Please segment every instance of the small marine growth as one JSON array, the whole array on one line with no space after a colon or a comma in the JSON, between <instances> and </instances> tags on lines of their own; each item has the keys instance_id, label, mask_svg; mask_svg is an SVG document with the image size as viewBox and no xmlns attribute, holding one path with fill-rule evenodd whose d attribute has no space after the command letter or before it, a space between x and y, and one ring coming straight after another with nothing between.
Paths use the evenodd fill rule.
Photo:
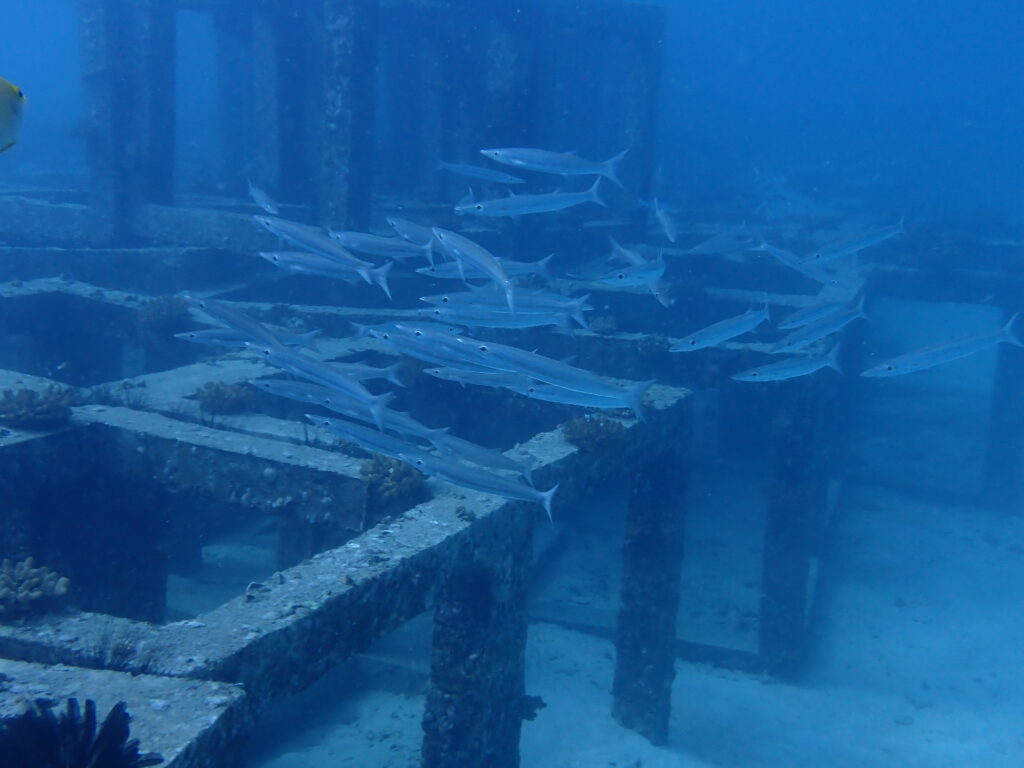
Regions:
<instances>
[{"instance_id":1,"label":"small marine growth","mask_svg":"<svg viewBox=\"0 0 1024 768\"><path fill-rule=\"evenodd\" d=\"M409 508L428 499L430 493L423 474L407 464L392 458L380 455L375 455L361 466L361 474L367 485L366 514L364 519L365 527L369 527L386 517Z\"/></svg>"},{"instance_id":2,"label":"small marine growth","mask_svg":"<svg viewBox=\"0 0 1024 768\"><path fill-rule=\"evenodd\" d=\"M24 713L0 720L0 765L22 768L144 768L162 763L163 757L154 753L140 753L138 739L130 739L130 717L123 701L115 704L98 728L95 701L86 699L83 712L77 699L69 698L63 713L58 716L53 713L54 702L37 698Z\"/></svg>"},{"instance_id":3,"label":"small marine growth","mask_svg":"<svg viewBox=\"0 0 1024 768\"><path fill-rule=\"evenodd\" d=\"M188 325L189 319L188 303L180 296L160 296L151 299L139 308L139 320L142 325L158 332L170 332L180 330Z\"/></svg>"},{"instance_id":4,"label":"small marine growth","mask_svg":"<svg viewBox=\"0 0 1024 768\"><path fill-rule=\"evenodd\" d=\"M245 382L229 384L221 382L209 382L195 392L195 397L201 410L207 414L220 415L238 414L252 409L256 401L256 391Z\"/></svg>"},{"instance_id":5,"label":"small marine growth","mask_svg":"<svg viewBox=\"0 0 1024 768\"><path fill-rule=\"evenodd\" d=\"M36 567L33 557L29 557L15 564L9 559L4 559L0 568L0 622L9 623L40 615L59 607L65 602L69 589L69 580L46 567ZM8 764L0 760L0 765Z\"/></svg>"},{"instance_id":6,"label":"small marine growth","mask_svg":"<svg viewBox=\"0 0 1024 768\"><path fill-rule=\"evenodd\" d=\"M0 401L0 423L13 428L31 430L42 430L58 428L69 421L71 414L71 407L76 404L75 390L51 385L41 392L27 388L16 390L5 390Z\"/></svg>"},{"instance_id":7,"label":"small marine growth","mask_svg":"<svg viewBox=\"0 0 1024 768\"><path fill-rule=\"evenodd\" d=\"M582 452L593 454L616 452L621 447L624 437L625 429L621 422L599 416L588 416L570 419L562 425L562 431L566 441L576 446Z\"/></svg>"}]
</instances>

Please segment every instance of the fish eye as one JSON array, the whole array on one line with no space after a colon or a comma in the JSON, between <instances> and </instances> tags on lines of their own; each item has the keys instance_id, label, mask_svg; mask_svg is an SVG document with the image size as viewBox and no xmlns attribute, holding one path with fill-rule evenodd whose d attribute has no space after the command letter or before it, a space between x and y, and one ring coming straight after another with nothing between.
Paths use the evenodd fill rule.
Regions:
<instances>
[{"instance_id":1,"label":"fish eye","mask_svg":"<svg viewBox=\"0 0 1024 768\"><path fill-rule=\"evenodd\" d=\"M480 345L478 348L479 351L484 352L489 351L488 347L485 345Z\"/></svg>"},{"instance_id":2,"label":"fish eye","mask_svg":"<svg viewBox=\"0 0 1024 768\"><path fill-rule=\"evenodd\" d=\"M619 273L617 276L617 278L621 280L624 279L625 279L625 275L623 273Z\"/></svg>"},{"instance_id":3,"label":"fish eye","mask_svg":"<svg viewBox=\"0 0 1024 768\"><path fill-rule=\"evenodd\" d=\"M749 374L753 377L757 377L759 374L759 373L755 371L756 372L752 372Z\"/></svg>"},{"instance_id":4,"label":"fish eye","mask_svg":"<svg viewBox=\"0 0 1024 768\"><path fill-rule=\"evenodd\" d=\"M690 339L688 343L692 346L696 343L695 339Z\"/></svg>"},{"instance_id":5,"label":"fish eye","mask_svg":"<svg viewBox=\"0 0 1024 768\"><path fill-rule=\"evenodd\" d=\"M24 98L24 94L21 88L16 86L15 90L17 94L20 98Z\"/></svg>"},{"instance_id":6,"label":"fish eye","mask_svg":"<svg viewBox=\"0 0 1024 768\"><path fill-rule=\"evenodd\" d=\"M886 370L891 371L895 370L895 366L893 365L887 365L886 368Z\"/></svg>"},{"instance_id":7,"label":"fish eye","mask_svg":"<svg viewBox=\"0 0 1024 768\"><path fill-rule=\"evenodd\" d=\"M483 210L483 208L482 204L479 204L479 203L474 206L476 210Z\"/></svg>"}]
</instances>

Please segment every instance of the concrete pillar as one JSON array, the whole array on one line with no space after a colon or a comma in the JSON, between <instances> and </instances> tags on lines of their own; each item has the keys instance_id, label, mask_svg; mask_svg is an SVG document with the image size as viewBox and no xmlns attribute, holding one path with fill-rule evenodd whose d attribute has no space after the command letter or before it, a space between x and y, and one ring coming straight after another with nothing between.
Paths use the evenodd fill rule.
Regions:
<instances>
[{"instance_id":1,"label":"concrete pillar","mask_svg":"<svg viewBox=\"0 0 1024 768\"><path fill-rule=\"evenodd\" d=\"M676 650L676 621L680 597L687 462L683 450L665 451L644 461L642 474L632 477L624 543L621 604L616 635L616 663L613 686L613 714L621 724L638 732L657 746L667 743ZM680 449L688 441L679 441Z\"/></svg>"},{"instance_id":2,"label":"concrete pillar","mask_svg":"<svg viewBox=\"0 0 1024 768\"><path fill-rule=\"evenodd\" d=\"M173 195L176 3L170 0L77 0L84 87L86 95L85 116L91 202L114 240L131 238L136 206L144 202L169 202Z\"/></svg>"},{"instance_id":3,"label":"concrete pillar","mask_svg":"<svg viewBox=\"0 0 1024 768\"><path fill-rule=\"evenodd\" d=\"M774 674L791 677L798 673L804 660L810 591L812 587L812 555L817 532L815 524L821 520L826 497L822 465L816 460L824 377L818 376L791 380L776 391L772 400L771 423L771 478L767 492L767 513L762 561L762 589L759 631L759 653L763 666Z\"/></svg>"},{"instance_id":4,"label":"concrete pillar","mask_svg":"<svg viewBox=\"0 0 1024 768\"><path fill-rule=\"evenodd\" d=\"M247 174L258 186L266 187L269 182L262 177L263 170L256 162L250 168L250 156L253 152L252 137L254 102L261 99L249 85L255 77L251 72L266 65L265 50L256 57L253 46L253 20L251 7L235 4L218 5L212 13L217 46L216 57L217 73L220 170L220 178L229 193L243 198L247 191L246 178Z\"/></svg>"},{"instance_id":5,"label":"concrete pillar","mask_svg":"<svg viewBox=\"0 0 1024 768\"><path fill-rule=\"evenodd\" d=\"M317 64L320 69L319 94L310 103L311 134L317 149L311 160L315 186L313 192L319 224L336 228L368 229L372 209L373 129L378 0L319 0L311 16L312 32L319 34L320 54Z\"/></svg>"},{"instance_id":6,"label":"concrete pillar","mask_svg":"<svg viewBox=\"0 0 1024 768\"><path fill-rule=\"evenodd\" d=\"M439 588L435 614L431 672L423 723L422 767L427 768L450 768L457 765L477 768L517 768L519 764L519 743L522 719L531 716L525 691L526 602L528 575L532 558L532 530L536 509L519 507L477 524L480 532L461 550Z\"/></svg>"},{"instance_id":7,"label":"concrete pillar","mask_svg":"<svg viewBox=\"0 0 1024 768\"><path fill-rule=\"evenodd\" d=\"M254 182L285 200L296 201L295 191L283 188L281 170L282 158L281 129L280 125L281 103L280 47L278 37L279 19L283 18L283 11L278 0L265 0L252 8L251 29L251 54L249 62L251 83L250 120L249 132L252 137L244 166Z\"/></svg>"}]
</instances>

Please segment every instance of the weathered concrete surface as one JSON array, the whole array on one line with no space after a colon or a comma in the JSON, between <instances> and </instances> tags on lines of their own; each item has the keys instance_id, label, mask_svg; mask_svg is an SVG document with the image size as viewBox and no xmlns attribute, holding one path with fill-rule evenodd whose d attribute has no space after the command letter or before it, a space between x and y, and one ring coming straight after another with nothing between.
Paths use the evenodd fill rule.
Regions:
<instances>
[{"instance_id":1,"label":"weathered concrete surface","mask_svg":"<svg viewBox=\"0 0 1024 768\"><path fill-rule=\"evenodd\" d=\"M676 651L676 623L680 600L687 476L689 465L685 435L679 435L679 442L651 456L631 477L623 554L621 601L616 634L616 662L613 686L613 714L620 723L635 730L657 746L667 744Z\"/></svg>"},{"instance_id":2,"label":"weathered concrete surface","mask_svg":"<svg viewBox=\"0 0 1024 768\"><path fill-rule=\"evenodd\" d=\"M43 665L0 659L0 718L20 714L34 699L41 698L57 701L55 711L59 714L68 698L75 697L82 706L85 699L95 700L97 707L97 716L101 720L118 701L125 701L131 718L131 736L140 740L140 751L160 753L164 758L163 768L226 768L233 764L233 748L243 730L250 725L245 706L245 695L240 687L229 684L78 668L61 665Z\"/></svg>"},{"instance_id":3,"label":"weathered concrete surface","mask_svg":"<svg viewBox=\"0 0 1024 768\"><path fill-rule=\"evenodd\" d=\"M138 624L118 625L112 634L127 632L130 642L115 644L121 648L119 668L244 683L257 709L276 697L307 685L334 666L425 609L434 587L472 535L508 525L509 515L542 514L535 505L506 502L491 496L436 483L436 497L330 551L324 552L258 585L245 594L194 620L150 629ZM539 460L534 475L539 488L561 483L555 506L572 502L598 477L610 471L622 472L645 459L647 446L671 440L687 417L687 391L656 385L650 393L648 421L623 420L627 438L620 454L583 454L565 441L559 429L538 435L518 448ZM0 627L0 650L24 658L93 665L105 658L93 636L103 624L97 619L70 616L46 622L45 629ZM211 441L210 448L223 449L220 436L192 436L188 440ZM192 434L190 425L182 425L182 439Z\"/></svg>"}]
</instances>

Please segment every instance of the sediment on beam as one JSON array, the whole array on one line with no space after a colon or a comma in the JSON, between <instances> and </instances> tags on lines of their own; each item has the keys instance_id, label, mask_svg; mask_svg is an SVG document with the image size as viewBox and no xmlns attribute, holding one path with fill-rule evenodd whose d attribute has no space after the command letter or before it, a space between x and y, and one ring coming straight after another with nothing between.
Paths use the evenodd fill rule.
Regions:
<instances>
[{"instance_id":1,"label":"sediment on beam","mask_svg":"<svg viewBox=\"0 0 1024 768\"><path fill-rule=\"evenodd\" d=\"M124 701L131 719L131 737L139 740L140 752L156 752L164 758L163 768L230 768L233 762L230 756L237 747L241 734L251 726L245 704L245 693L237 686L223 683L186 680L148 675L133 675L114 671L45 665L0 659L0 678L3 694L0 698L0 718L20 715L36 699L53 701L55 714L63 713L68 698L76 698L83 709L87 698L96 702L97 718L102 721L115 704Z\"/></svg>"}]
</instances>

